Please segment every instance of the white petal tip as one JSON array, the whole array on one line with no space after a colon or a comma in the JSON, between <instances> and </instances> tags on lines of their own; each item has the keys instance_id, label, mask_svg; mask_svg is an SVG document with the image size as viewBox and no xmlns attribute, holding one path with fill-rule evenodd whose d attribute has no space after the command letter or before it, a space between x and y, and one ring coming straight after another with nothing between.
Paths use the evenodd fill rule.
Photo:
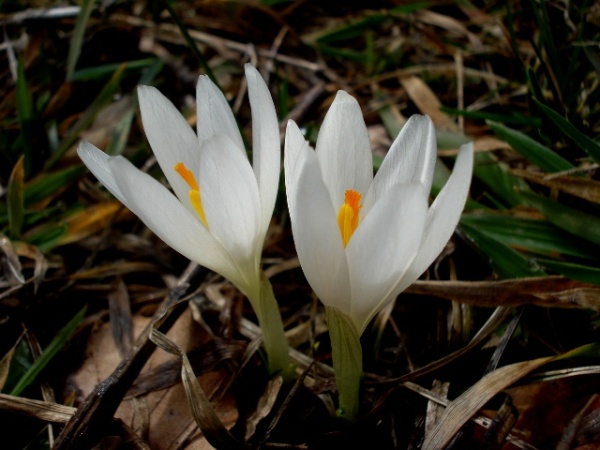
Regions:
<instances>
[{"instance_id":1,"label":"white petal tip","mask_svg":"<svg viewBox=\"0 0 600 450\"><path fill-rule=\"evenodd\" d=\"M345 91L342 90L338 90L334 101L336 103L348 103L348 102L357 104L358 102L354 97Z\"/></svg>"}]
</instances>

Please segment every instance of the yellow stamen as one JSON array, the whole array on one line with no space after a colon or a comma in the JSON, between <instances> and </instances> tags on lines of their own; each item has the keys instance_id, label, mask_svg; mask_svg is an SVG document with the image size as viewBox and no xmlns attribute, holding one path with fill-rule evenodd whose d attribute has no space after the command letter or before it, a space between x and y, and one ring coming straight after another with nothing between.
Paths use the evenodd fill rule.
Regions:
<instances>
[{"instance_id":1,"label":"yellow stamen","mask_svg":"<svg viewBox=\"0 0 600 450\"><path fill-rule=\"evenodd\" d=\"M199 190L190 190L189 195L190 201L194 209L198 215L202 222L205 227L208 228L207 221L203 209Z\"/></svg>"},{"instance_id":2,"label":"yellow stamen","mask_svg":"<svg viewBox=\"0 0 600 450\"><path fill-rule=\"evenodd\" d=\"M340 230L344 248L346 247L352 235L358 226L359 222L359 211L362 206L360 203L362 197L360 193L354 190L345 190L345 202L340 208L338 214L338 223Z\"/></svg>"},{"instance_id":3,"label":"yellow stamen","mask_svg":"<svg viewBox=\"0 0 600 450\"><path fill-rule=\"evenodd\" d=\"M175 165L174 169L189 186L193 190L199 191L199 187L193 174L185 165L184 163L180 162Z\"/></svg>"},{"instance_id":4,"label":"yellow stamen","mask_svg":"<svg viewBox=\"0 0 600 450\"><path fill-rule=\"evenodd\" d=\"M184 163L180 162L175 165L174 169L190 187L191 189L189 192L189 198L192 206L198 215L202 222L204 226L208 228L208 224L203 210L200 193L199 186L192 172L186 167Z\"/></svg>"}]
</instances>

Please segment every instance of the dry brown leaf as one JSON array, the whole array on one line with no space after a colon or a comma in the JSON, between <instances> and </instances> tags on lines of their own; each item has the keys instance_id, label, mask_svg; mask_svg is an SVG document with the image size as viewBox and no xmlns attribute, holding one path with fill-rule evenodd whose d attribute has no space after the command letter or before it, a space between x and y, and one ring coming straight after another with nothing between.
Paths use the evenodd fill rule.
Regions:
<instances>
[{"instance_id":1,"label":"dry brown leaf","mask_svg":"<svg viewBox=\"0 0 600 450\"><path fill-rule=\"evenodd\" d=\"M553 357L546 357L522 362L502 367L486 375L461 395L450 403L439 421L430 434L426 435L422 450L436 450L445 448L452 438L469 419L483 406L498 393L539 367L555 358Z\"/></svg>"},{"instance_id":2,"label":"dry brown leaf","mask_svg":"<svg viewBox=\"0 0 600 450\"><path fill-rule=\"evenodd\" d=\"M83 210L72 215L57 226L66 226L68 231L58 240L58 245L64 245L78 241L96 233L107 227L115 220L124 220L133 217L131 213L118 201L112 200L90 206Z\"/></svg>"},{"instance_id":3,"label":"dry brown leaf","mask_svg":"<svg viewBox=\"0 0 600 450\"><path fill-rule=\"evenodd\" d=\"M87 128L81 135L81 139L91 142L99 148L106 148L107 146L114 137L115 132L118 128L119 124L131 110L133 106L132 95L122 95L119 99L108 104L98 113L91 127Z\"/></svg>"},{"instance_id":4,"label":"dry brown leaf","mask_svg":"<svg viewBox=\"0 0 600 450\"><path fill-rule=\"evenodd\" d=\"M24 284L25 280L22 271L22 267L18 256L11 240L3 234L0 234L0 251L6 256L1 260L4 262L3 269L4 276L8 278L11 283L15 282L19 284Z\"/></svg>"},{"instance_id":5,"label":"dry brown leaf","mask_svg":"<svg viewBox=\"0 0 600 450\"><path fill-rule=\"evenodd\" d=\"M271 379L268 383L264 393L260 398L255 411L249 417L246 424L246 432L245 439L248 440L254 435L257 426L259 422L270 414L283 384L283 379L280 375Z\"/></svg>"},{"instance_id":6,"label":"dry brown leaf","mask_svg":"<svg viewBox=\"0 0 600 450\"><path fill-rule=\"evenodd\" d=\"M27 281L29 282L33 281L34 285L34 293L36 293L39 286L44 279L48 266L48 261L38 247L27 243L19 241L15 243L15 250L19 256L28 258L34 261L34 272L32 278Z\"/></svg>"},{"instance_id":7,"label":"dry brown leaf","mask_svg":"<svg viewBox=\"0 0 600 450\"><path fill-rule=\"evenodd\" d=\"M422 114L426 114L430 116L435 126L443 130L450 131L459 131L458 126L454 123L450 117L440 110L442 104L432 90L417 76L410 76L399 79L402 85L411 99L416 105Z\"/></svg>"},{"instance_id":8,"label":"dry brown leaf","mask_svg":"<svg viewBox=\"0 0 600 450\"><path fill-rule=\"evenodd\" d=\"M178 441L187 443L180 449L191 450L208 449L212 448L200 434L189 440L185 434L196 429L186 397L183 385L180 383L167 389L151 392L143 396L129 397L123 400L115 416L120 419L137 433L145 438L153 450L164 450L171 449L171 443ZM70 377L68 386L76 392L78 401L84 399L98 383L110 375L121 360L108 323L104 323L93 332L88 341L84 360L79 370ZM210 338L202 328L196 325L188 309L171 329L167 336L179 343L186 351L199 345ZM233 426L238 416L235 400L227 393L215 406L221 419L227 427ZM199 381L205 392L212 392L223 380L225 374L215 371L200 375ZM175 358L167 353L159 350L154 353L144 368L141 375L152 373L156 368ZM133 330L136 338L149 322L151 318L133 315Z\"/></svg>"},{"instance_id":9,"label":"dry brown leaf","mask_svg":"<svg viewBox=\"0 0 600 450\"><path fill-rule=\"evenodd\" d=\"M126 357L133 345L133 339L132 320L129 295L125 284L122 279L118 278L112 283L111 292L108 297L109 303L109 311L110 321L113 332L113 336L121 357Z\"/></svg>"},{"instance_id":10,"label":"dry brown leaf","mask_svg":"<svg viewBox=\"0 0 600 450\"><path fill-rule=\"evenodd\" d=\"M524 278L512 280L490 281L418 281L412 284L405 292L409 293L427 295L432 295L473 305L486 307L509 306L516 306L530 304L544 307L567 308L582 308L600 311L600 288L592 285L558 276Z\"/></svg>"},{"instance_id":11,"label":"dry brown leaf","mask_svg":"<svg viewBox=\"0 0 600 450\"><path fill-rule=\"evenodd\" d=\"M141 262L118 262L102 266L98 266L91 269L75 273L70 276L71 279L78 279L101 278L135 272L155 272L159 269L154 264Z\"/></svg>"},{"instance_id":12,"label":"dry brown leaf","mask_svg":"<svg viewBox=\"0 0 600 450\"><path fill-rule=\"evenodd\" d=\"M189 360L185 352L176 342L169 339L162 333L156 329L152 329L150 339L163 350L167 352L180 357L182 362L181 373L182 380L188 405L190 406L194 419L210 444L214 445L218 448L243 448L243 445L239 442L230 434L225 425L219 417L216 411L198 380L192 368Z\"/></svg>"},{"instance_id":13,"label":"dry brown leaf","mask_svg":"<svg viewBox=\"0 0 600 450\"><path fill-rule=\"evenodd\" d=\"M0 410L3 410L25 415L31 417L44 421L63 424L68 422L77 409L59 404L46 402L38 400L23 398L0 393Z\"/></svg>"},{"instance_id":14,"label":"dry brown leaf","mask_svg":"<svg viewBox=\"0 0 600 450\"><path fill-rule=\"evenodd\" d=\"M590 393L596 391L597 377L593 376L585 377L569 377L547 381L527 384L509 388L506 392L512 399L514 405L520 413L516 426L521 436L529 443L537 448L560 448L559 440L564 442L563 449L571 448L578 426L573 422L580 412L585 413L586 405L590 398ZM568 430L571 424L572 429Z\"/></svg>"},{"instance_id":15,"label":"dry brown leaf","mask_svg":"<svg viewBox=\"0 0 600 450\"><path fill-rule=\"evenodd\" d=\"M515 169L510 172L534 183L538 184L579 197L591 202L600 203L600 182L592 179L565 175L559 176L548 176L547 174L518 169Z\"/></svg>"},{"instance_id":16,"label":"dry brown leaf","mask_svg":"<svg viewBox=\"0 0 600 450\"><path fill-rule=\"evenodd\" d=\"M7 379L11 362L14 354L15 348L17 344L15 344L2 358L0 361L0 391L3 389Z\"/></svg>"},{"instance_id":17,"label":"dry brown leaf","mask_svg":"<svg viewBox=\"0 0 600 450\"><path fill-rule=\"evenodd\" d=\"M493 137L484 137L480 138L473 139L474 152L489 152L495 150L510 150L513 148L505 142ZM438 149L438 156L457 156L459 149L457 148L455 149Z\"/></svg>"}]
</instances>

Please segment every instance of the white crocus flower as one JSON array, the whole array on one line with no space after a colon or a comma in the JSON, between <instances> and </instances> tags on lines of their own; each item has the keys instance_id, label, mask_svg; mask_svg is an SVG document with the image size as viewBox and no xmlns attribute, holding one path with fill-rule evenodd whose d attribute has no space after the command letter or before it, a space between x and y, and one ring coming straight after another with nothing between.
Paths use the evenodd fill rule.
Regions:
<instances>
[{"instance_id":1,"label":"white crocus flower","mask_svg":"<svg viewBox=\"0 0 600 450\"><path fill-rule=\"evenodd\" d=\"M465 203L471 178L473 155L472 143L462 145L450 179L429 208L428 201L436 157L435 130L429 117L416 115L410 118L392 145L377 174L373 178L372 157L367 130L357 101L344 91L339 91L325 118L317 140L316 151L311 149L294 122L288 124L285 146L285 173L287 194L294 239L301 266L311 286L324 304L337 308L351 318L360 335L378 311L419 277L441 252L456 227Z\"/></svg>"},{"instance_id":2,"label":"white crocus flower","mask_svg":"<svg viewBox=\"0 0 600 450\"><path fill-rule=\"evenodd\" d=\"M358 339L373 316L420 276L441 252L454 231L466 201L471 178L473 159L473 148L471 143L461 146L451 177L430 207L428 201L436 157L436 140L434 127L429 117L416 115L410 118L392 145L377 174L373 176L372 157L367 129L359 105L347 92L339 91L323 122L314 152L309 146L295 123L289 121L285 144L285 178L293 235L302 270L314 291L326 307L333 348L334 367L340 393L340 406L350 409L341 413L351 420L357 413L358 383L362 366L360 354L360 343ZM339 386L345 382L353 386Z\"/></svg>"},{"instance_id":3,"label":"white crocus flower","mask_svg":"<svg viewBox=\"0 0 600 450\"><path fill-rule=\"evenodd\" d=\"M281 341L283 334L279 312L272 296L270 284L264 278L260 265L262 248L276 200L280 170L280 148L278 122L273 102L267 87L257 70L247 63L245 70L252 113L253 161L250 165L236 121L227 101L217 86L206 76L200 76L197 85L197 135L171 102L153 87L139 86L138 91L142 120L145 132L158 162L174 193L120 156L111 157L87 142L82 142L77 152L89 169L112 193L166 243L181 254L229 279L250 301L261 321L269 322L269 326L277 328L277 340ZM279 356L269 359L273 370L274 359L287 359L287 345L284 340L272 345L279 346ZM268 333L263 326L267 351L271 353ZM284 371L281 360L275 369Z\"/></svg>"}]
</instances>

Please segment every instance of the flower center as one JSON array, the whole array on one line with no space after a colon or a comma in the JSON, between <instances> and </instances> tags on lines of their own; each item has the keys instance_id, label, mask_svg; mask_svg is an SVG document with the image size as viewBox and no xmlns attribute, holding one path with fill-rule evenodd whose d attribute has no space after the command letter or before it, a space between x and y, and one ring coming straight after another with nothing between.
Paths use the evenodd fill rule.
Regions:
<instances>
[{"instance_id":1,"label":"flower center","mask_svg":"<svg viewBox=\"0 0 600 450\"><path fill-rule=\"evenodd\" d=\"M358 226L359 222L359 212L362 207L360 203L362 197L360 193L354 190L345 190L345 199L344 203L340 208L338 212L338 223L340 230L344 248L346 247L352 235Z\"/></svg>"},{"instance_id":2,"label":"flower center","mask_svg":"<svg viewBox=\"0 0 600 450\"><path fill-rule=\"evenodd\" d=\"M189 192L189 196L192 206L196 212L204 226L208 229L208 226L202 205L200 193L199 186L192 172L186 167L184 163L180 162L175 165L174 169L189 186L191 188Z\"/></svg>"}]
</instances>

